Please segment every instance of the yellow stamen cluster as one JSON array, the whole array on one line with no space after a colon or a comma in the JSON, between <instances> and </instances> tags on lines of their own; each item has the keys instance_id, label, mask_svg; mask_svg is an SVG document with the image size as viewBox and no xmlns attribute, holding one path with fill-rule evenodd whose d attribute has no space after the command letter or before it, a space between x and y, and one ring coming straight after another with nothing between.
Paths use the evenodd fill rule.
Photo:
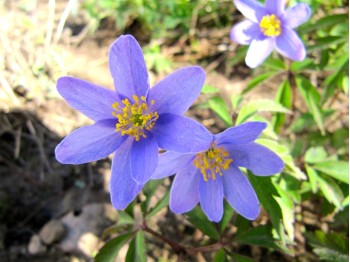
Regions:
<instances>
[{"instance_id":1,"label":"yellow stamen cluster","mask_svg":"<svg viewBox=\"0 0 350 262\"><path fill-rule=\"evenodd\" d=\"M193 162L196 167L201 170L201 172L205 181L207 182L209 178L213 179L214 180L216 179L216 175L218 174L222 177L222 170L226 170L228 169L230 164L233 160L229 158L228 159L229 153L221 147L216 148L215 145L205 152L196 154L196 156Z\"/></svg>"},{"instance_id":2,"label":"yellow stamen cluster","mask_svg":"<svg viewBox=\"0 0 350 262\"><path fill-rule=\"evenodd\" d=\"M260 28L262 32L265 36L271 37L275 37L280 35L281 33L281 22L274 14L272 15L266 15L261 19L260 24Z\"/></svg>"},{"instance_id":3,"label":"yellow stamen cluster","mask_svg":"<svg viewBox=\"0 0 350 262\"><path fill-rule=\"evenodd\" d=\"M134 103L132 103L127 99L122 100L122 106L117 102L112 105L113 110L112 115L118 118L118 122L116 125L116 131L121 132L121 136L126 135L134 136L136 141L139 141L140 137L146 137L145 130L150 130L154 127L155 123L159 116L157 112L148 112L149 108L146 102L146 98L143 96L139 97L133 94ZM154 103L154 99L151 102L152 106Z\"/></svg>"}]
</instances>

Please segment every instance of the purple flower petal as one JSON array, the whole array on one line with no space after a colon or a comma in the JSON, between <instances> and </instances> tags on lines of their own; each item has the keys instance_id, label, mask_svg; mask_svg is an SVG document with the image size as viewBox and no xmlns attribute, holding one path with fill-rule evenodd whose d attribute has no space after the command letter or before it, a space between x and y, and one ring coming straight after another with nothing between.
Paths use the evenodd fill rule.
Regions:
<instances>
[{"instance_id":1,"label":"purple flower petal","mask_svg":"<svg viewBox=\"0 0 350 262\"><path fill-rule=\"evenodd\" d=\"M194 166L189 165L188 168L184 168L180 169L176 175L171 188L169 205L171 210L175 213L179 214L187 212L191 210L198 204L199 200L198 192L199 182L201 174L199 174Z\"/></svg>"},{"instance_id":2,"label":"purple flower petal","mask_svg":"<svg viewBox=\"0 0 350 262\"><path fill-rule=\"evenodd\" d=\"M209 147L213 139L213 137L209 131L205 127L199 123L187 117L179 115L171 114L161 114L154 127L151 131L155 136L157 140L159 147L164 148L162 149L183 153L195 153L207 150Z\"/></svg>"},{"instance_id":3,"label":"purple flower petal","mask_svg":"<svg viewBox=\"0 0 350 262\"><path fill-rule=\"evenodd\" d=\"M115 153L112 163L111 174L110 187L111 201L113 206L118 210L126 208L133 200L139 193L143 186L138 184L132 179L131 174L131 168L130 159L131 147L133 139L129 137L123 144Z\"/></svg>"},{"instance_id":4,"label":"purple flower petal","mask_svg":"<svg viewBox=\"0 0 350 262\"><path fill-rule=\"evenodd\" d=\"M142 96L147 96L149 88L149 81L148 74L143 55L142 50L135 38L130 35L122 35L112 45L109 51L109 66L111 74L113 78L115 87L121 99L125 97L131 99L133 95Z\"/></svg>"},{"instance_id":5,"label":"purple flower petal","mask_svg":"<svg viewBox=\"0 0 350 262\"><path fill-rule=\"evenodd\" d=\"M160 179L176 174L178 170L182 169L187 164L194 159L195 154L188 154L178 153L170 151L169 151L159 155L157 168L156 169L153 174L151 178L154 179Z\"/></svg>"},{"instance_id":6,"label":"purple flower petal","mask_svg":"<svg viewBox=\"0 0 350 262\"><path fill-rule=\"evenodd\" d=\"M266 13L265 7L260 3L254 0L234 0L234 3L238 10L246 17L253 22L258 23Z\"/></svg>"},{"instance_id":7,"label":"purple flower petal","mask_svg":"<svg viewBox=\"0 0 350 262\"><path fill-rule=\"evenodd\" d=\"M263 122L247 122L230 128L219 134L215 135L215 141L216 141L218 145L225 144L229 144L233 145L240 144L246 144L252 142L258 138L263 130L267 127L267 124Z\"/></svg>"},{"instance_id":8,"label":"purple flower petal","mask_svg":"<svg viewBox=\"0 0 350 262\"><path fill-rule=\"evenodd\" d=\"M152 134L148 133L146 138L142 138L138 141L134 140L132 145L131 156L131 174L133 179L139 184L145 184L150 178L156 168L158 159L158 145L156 140Z\"/></svg>"},{"instance_id":9,"label":"purple flower petal","mask_svg":"<svg viewBox=\"0 0 350 262\"><path fill-rule=\"evenodd\" d=\"M274 14L278 16L280 16L284 13L285 5L285 0L266 0L265 7L266 5L266 9L269 14Z\"/></svg>"},{"instance_id":10,"label":"purple flower petal","mask_svg":"<svg viewBox=\"0 0 350 262\"><path fill-rule=\"evenodd\" d=\"M300 3L287 10L283 18L283 22L285 26L292 28L295 28L307 21L310 17L311 16L311 12L310 8L307 4L303 3Z\"/></svg>"},{"instance_id":11,"label":"purple flower petal","mask_svg":"<svg viewBox=\"0 0 350 262\"><path fill-rule=\"evenodd\" d=\"M306 55L306 51L303 43L299 37L295 32L294 30L289 28L283 27L282 29L282 33L280 36L276 37L276 50L282 55L293 60L301 61L305 59Z\"/></svg>"},{"instance_id":12,"label":"purple flower petal","mask_svg":"<svg viewBox=\"0 0 350 262\"><path fill-rule=\"evenodd\" d=\"M67 164L80 164L98 160L106 157L117 149L125 139L125 138L115 131L115 120L101 120L92 125L79 128L67 136L55 149L56 158L60 163Z\"/></svg>"},{"instance_id":13,"label":"purple flower petal","mask_svg":"<svg viewBox=\"0 0 350 262\"><path fill-rule=\"evenodd\" d=\"M284 167L284 163L279 156L269 149L259 144L255 143L251 143L244 145L234 145L225 147L229 152L232 158L235 165L244 167L252 171L255 175L260 176L269 176L278 173L282 171Z\"/></svg>"},{"instance_id":14,"label":"purple flower petal","mask_svg":"<svg viewBox=\"0 0 350 262\"><path fill-rule=\"evenodd\" d=\"M217 175L216 180L209 179L206 183L203 178L200 179L199 186L199 194L200 204L203 211L206 215L210 221L217 222L221 220L223 213L223 186L221 177ZM198 176L202 176L198 171Z\"/></svg>"},{"instance_id":15,"label":"purple flower petal","mask_svg":"<svg viewBox=\"0 0 350 262\"><path fill-rule=\"evenodd\" d=\"M192 66L177 70L159 82L153 87L151 88L150 93L149 100L154 100L155 104L151 108L152 111L155 111L159 114L166 113L179 114L183 114L190 107L193 102L199 95L204 83L205 79L205 72L201 67L197 66Z\"/></svg>"},{"instance_id":16,"label":"purple flower petal","mask_svg":"<svg viewBox=\"0 0 350 262\"><path fill-rule=\"evenodd\" d=\"M259 28L258 24L254 23L249 20L245 20L241 22L232 27L231 31L230 32L230 36L231 40L239 44L246 45L250 44L252 40L261 34L260 28Z\"/></svg>"},{"instance_id":17,"label":"purple flower petal","mask_svg":"<svg viewBox=\"0 0 350 262\"><path fill-rule=\"evenodd\" d=\"M260 39L254 39L251 43L246 56L245 61L247 65L251 68L254 68L261 64L270 54L272 52L274 45L274 38L268 37Z\"/></svg>"},{"instance_id":18,"label":"purple flower petal","mask_svg":"<svg viewBox=\"0 0 350 262\"><path fill-rule=\"evenodd\" d=\"M60 77L57 82L57 89L61 96L74 108L84 114L91 119L95 121L106 119L113 118L112 113L112 104L120 101L117 93L110 90L106 89L85 81L76 78L70 77Z\"/></svg>"},{"instance_id":19,"label":"purple flower petal","mask_svg":"<svg viewBox=\"0 0 350 262\"><path fill-rule=\"evenodd\" d=\"M229 169L224 171L223 177L223 181L224 193L226 199L233 208L241 215L246 218L250 220L256 219L259 214L260 208L258 199L255 192L248 179L237 167L232 165Z\"/></svg>"}]
</instances>

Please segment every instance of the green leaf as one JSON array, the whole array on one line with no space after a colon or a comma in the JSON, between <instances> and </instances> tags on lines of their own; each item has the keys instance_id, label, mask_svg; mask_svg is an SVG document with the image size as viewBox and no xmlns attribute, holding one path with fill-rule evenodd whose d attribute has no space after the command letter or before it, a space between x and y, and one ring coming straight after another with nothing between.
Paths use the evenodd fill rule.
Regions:
<instances>
[{"instance_id":1,"label":"green leaf","mask_svg":"<svg viewBox=\"0 0 350 262\"><path fill-rule=\"evenodd\" d=\"M215 240L219 240L220 236L216 228L215 224L209 221L206 216L199 207L195 207L191 212L185 213L188 215L188 219L194 226L200 230L205 234L211 238Z\"/></svg>"},{"instance_id":2,"label":"green leaf","mask_svg":"<svg viewBox=\"0 0 350 262\"><path fill-rule=\"evenodd\" d=\"M123 225L129 225L134 224L134 218L132 217L127 213L123 211L118 211L118 217L117 224L118 226Z\"/></svg>"},{"instance_id":3,"label":"green leaf","mask_svg":"<svg viewBox=\"0 0 350 262\"><path fill-rule=\"evenodd\" d=\"M316 163L313 167L317 170L322 172L336 179L345 183L349 184L349 163L345 161L323 161L325 162L320 162Z\"/></svg>"},{"instance_id":4,"label":"green leaf","mask_svg":"<svg viewBox=\"0 0 350 262\"><path fill-rule=\"evenodd\" d=\"M159 179L160 180L151 180L147 183L143 189L143 192L146 197L146 200L142 202L141 207L143 213L146 213L149 207L149 206L151 199L151 198L156 191L159 185L163 183L163 180Z\"/></svg>"},{"instance_id":5,"label":"green leaf","mask_svg":"<svg viewBox=\"0 0 350 262\"><path fill-rule=\"evenodd\" d=\"M276 189L277 189L280 196L280 198L275 198L277 202L278 202L282 212L283 222L284 227L289 237L290 242L294 239L294 205L292 200L287 189L283 189L277 184L275 184Z\"/></svg>"},{"instance_id":6,"label":"green leaf","mask_svg":"<svg viewBox=\"0 0 350 262\"><path fill-rule=\"evenodd\" d=\"M145 239L144 232L141 230L140 229L137 233L135 238L131 241L126 257L125 261L130 262L146 262L146 256Z\"/></svg>"},{"instance_id":7,"label":"green leaf","mask_svg":"<svg viewBox=\"0 0 350 262\"><path fill-rule=\"evenodd\" d=\"M226 262L227 260L226 256L225 251L224 249L221 249L217 251L213 259L213 262Z\"/></svg>"},{"instance_id":8,"label":"green leaf","mask_svg":"<svg viewBox=\"0 0 350 262\"><path fill-rule=\"evenodd\" d=\"M322 147L318 146L320 147L312 147L307 150L304 157L305 162L310 163L315 163L320 162L327 158L327 154L326 150Z\"/></svg>"},{"instance_id":9,"label":"green leaf","mask_svg":"<svg viewBox=\"0 0 350 262\"><path fill-rule=\"evenodd\" d=\"M242 107L238 115L236 122L236 124L240 124L244 122L254 115L259 112L276 112L287 113L291 113L290 110L289 110L277 102L267 99L261 99L250 103Z\"/></svg>"},{"instance_id":10,"label":"green leaf","mask_svg":"<svg viewBox=\"0 0 350 262\"><path fill-rule=\"evenodd\" d=\"M99 251L95 258L95 262L114 262L117 255L122 246L134 235L134 231L133 232L122 235L121 235L107 242Z\"/></svg>"},{"instance_id":11,"label":"green leaf","mask_svg":"<svg viewBox=\"0 0 350 262\"><path fill-rule=\"evenodd\" d=\"M307 69L314 69L314 60L312 59L307 58L302 61L293 61L291 65L291 71L296 72Z\"/></svg>"},{"instance_id":12,"label":"green leaf","mask_svg":"<svg viewBox=\"0 0 350 262\"><path fill-rule=\"evenodd\" d=\"M281 235L280 228L280 222L282 219L282 211L278 203L274 197L280 197L276 189L271 180L271 177L259 177L254 175L248 170L248 176L251 183L257 194L259 200L269 215L271 219L273 225L277 232Z\"/></svg>"},{"instance_id":13,"label":"green leaf","mask_svg":"<svg viewBox=\"0 0 350 262\"><path fill-rule=\"evenodd\" d=\"M314 45L310 45L306 47L308 51L309 52L322 49L328 48L332 45L343 43L346 43L347 39L347 37L341 36L328 36L324 37L321 37L317 39L315 39L315 43Z\"/></svg>"},{"instance_id":14,"label":"green leaf","mask_svg":"<svg viewBox=\"0 0 350 262\"><path fill-rule=\"evenodd\" d=\"M329 261L344 262L348 262L349 260L349 256L345 254L343 254L337 251L328 248L324 248L320 247L322 248L315 248L314 247L313 252L318 255L321 260Z\"/></svg>"},{"instance_id":15,"label":"green leaf","mask_svg":"<svg viewBox=\"0 0 350 262\"><path fill-rule=\"evenodd\" d=\"M255 260L251 258L235 253L229 253L229 256L232 257L234 262L254 262Z\"/></svg>"},{"instance_id":16,"label":"green leaf","mask_svg":"<svg viewBox=\"0 0 350 262\"><path fill-rule=\"evenodd\" d=\"M338 185L338 184L333 181L330 177L323 177L319 176L317 180L319 185L320 189L325 197L330 203L334 204L337 208L342 209L342 202L344 198L342 191Z\"/></svg>"},{"instance_id":17,"label":"green leaf","mask_svg":"<svg viewBox=\"0 0 350 262\"><path fill-rule=\"evenodd\" d=\"M292 104L292 94L290 85L288 81L284 80L279 87L278 90L275 100L275 101L283 106L288 109L290 109ZM279 128L284 124L285 119L285 115L281 113L278 113L274 115L273 120L273 125L275 132L278 132Z\"/></svg>"},{"instance_id":18,"label":"green leaf","mask_svg":"<svg viewBox=\"0 0 350 262\"><path fill-rule=\"evenodd\" d=\"M317 191L317 187L318 175L316 171L308 165L307 164L305 165L307 174L309 178L311 189L313 193L316 193Z\"/></svg>"},{"instance_id":19,"label":"green leaf","mask_svg":"<svg viewBox=\"0 0 350 262\"><path fill-rule=\"evenodd\" d=\"M324 29L328 27L332 27L337 24L340 23L349 23L346 21L350 18L348 18L348 14L336 14L334 15L327 15L317 20L314 24L308 23L303 24L303 25L298 28L298 32L303 35L308 33L309 32L319 29Z\"/></svg>"},{"instance_id":20,"label":"green leaf","mask_svg":"<svg viewBox=\"0 0 350 262\"><path fill-rule=\"evenodd\" d=\"M318 126L323 136L325 134L325 130L323 121L322 112L320 105L319 106L320 100L320 96L318 92L314 86L305 78L297 75L296 79L296 83L308 107L312 114L314 119Z\"/></svg>"},{"instance_id":21,"label":"green leaf","mask_svg":"<svg viewBox=\"0 0 350 262\"><path fill-rule=\"evenodd\" d=\"M279 249L281 248L276 244L274 239L272 235L272 229L271 227L267 225L262 225L264 226L259 226L243 232L236 237L236 241L240 244L256 245L268 248Z\"/></svg>"},{"instance_id":22,"label":"green leaf","mask_svg":"<svg viewBox=\"0 0 350 262\"><path fill-rule=\"evenodd\" d=\"M327 234L320 230L318 230L313 233L309 232L306 232L306 237L309 243L314 247L321 247L328 248L328 249L336 251L343 254L348 254L349 250L349 245L348 240L344 234L345 233L328 232Z\"/></svg>"},{"instance_id":23,"label":"green leaf","mask_svg":"<svg viewBox=\"0 0 350 262\"><path fill-rule=\"evenodd\" d=\"M273 71L272 72L268 72L260 74L252 79L252 80L248 82L247 86L242 92L242 94L245 94L252 90L255 87L264 81L278 73Z\"/></svg>"},{"instance_id":24,"label":"green leaf","mask_svg":"<svg viewBox=\"0 0 350 262\"><path fill-rule=\"evenodd\" d=\"M206 94L214 94L219 92L219 89L213 86L206 84L205 84L202 89L201 92L201 93Z\"/></svg>"},{"instance_id":25,"label":"green leaf","mask_svg":"<svg viewBox=\"0 0 350 262\"><path fill-rule=\"evenodd\" d=\"M149 218L155 215L156 214L161 210L168 205L169 201L169 197L170 197L169 191L167 191L167 192L163 198L151 209L150 210L147 216Z\"/></svg>"},{"instance_id":26,"label":"green leaf","mask_svg":"<svg viewBox=\"0 0 350 262\"><path fill-rule=\"evenodd\" d=\"M223 233L226 227L230 221L234 213L234 209L231 206L226 200L224 203L224 211L222 219L220 222L220 232Z\"/></svg>"},{"instance_id":27,"label":"green leaf","mask_svg":"<svg viewBox=\"0 0 350 262\"><path fill-rule=\"evenodd\" d=\"M223 119L227 126L231 126L233 125L230 112L229 111L227 104L225 103L223 99L217 96L209 99L208 104L211 109L216 113L220 116L219 117Z\"/></svg>"},{"instance_id":28,"label":"green leaf","mask_svg":"<svg viewBox=\"0 0 350 262\"><path fill-rule=\"evenodd\" d=\"M270 56L264 61L263 65L270 68L274 70L285 70L285 66L284 62L278 59L276 59L271 56Z\"/></svg>"}]
</instances>

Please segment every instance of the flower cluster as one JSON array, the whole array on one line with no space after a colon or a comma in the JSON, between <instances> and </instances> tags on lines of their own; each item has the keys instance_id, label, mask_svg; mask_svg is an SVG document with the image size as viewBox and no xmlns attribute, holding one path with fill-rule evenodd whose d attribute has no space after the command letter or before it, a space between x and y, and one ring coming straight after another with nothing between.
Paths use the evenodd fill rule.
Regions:
<instances>
[{"instance_id":1,"label":"flower cluster","mask_svg":"<svg viewBox=\"0 0 350 262\"><path fill-rule=\"evenodd\" d=\"M109 68L114 81L115 92L73 77L61 77L57 83L57 88L62 97L73 107L94 121L92 125L82 127L72 132L55 149L57 161L66 164L80 164L98 160L114 153L111 170L110 190L112 204L117 209L125 209L150 179L158 179L176 174L171 190L170 209L176 213L186 213L199 203L209 219L216 222L221 220L223 212L223 199L224 197L237 212L248 219L255 219L259 213L259 202L254 190L241 168L245 168L259 176L273 175L282 171L284 163L276 154L265 147L254 142L266 127L265 122L250 122L230 128L219 134L212 135L204 126L190 118L182 116L199 95L205 80L205 72L198 66L185 67L174 72L150 88L148 75L141 48L135 39L129 34L118 38L111 46L109 53ZM276 14L268 13L260 17L260 27L266 37L284 36L285 26L280 23L284 22L276 8ZM238 5L251 11L249 4L258 4L251 1L236 1ZM159 148L168 151L159 155Z\"/></svg>"}]
</instances>

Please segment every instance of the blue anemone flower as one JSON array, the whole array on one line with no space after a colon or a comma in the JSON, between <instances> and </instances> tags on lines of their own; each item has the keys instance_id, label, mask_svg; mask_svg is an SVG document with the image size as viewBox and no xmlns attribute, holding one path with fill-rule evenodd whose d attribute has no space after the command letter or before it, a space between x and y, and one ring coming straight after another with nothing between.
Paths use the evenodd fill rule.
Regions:
<instances>
[{"instance_id":1,"label":"blue anemone flower","mask_svg":"<svg viewBox=\"0 0 350 262\"><path fill-rule=\"evenodd\" d=\"M81 164L101 159L115 152L112 162L110 188L112 204L117 209L123 209L131 202L150 178L156 168L158 160L158 148L184 153L196 152L204 150L209 146L210 133L201 125L195 121L182 115L190 106L199 94L205 80L205 73L202 68L195 66L188 67L177 70L158 83L150 90L148 73L141 48L132 35L125 35L118 38L111 46L109 52L109 68L114 81L116 91L112 91L82 80L71 77L61 77L57 83L57 88L62 97L73 107L94 121L92 125L82 127L72 132L57 146L55 151L57 160L65 164Z\"/></svg>"},{"instance_id":2,"label":"blue anemone flower","mask_svg":"<svg viewBox=\"0 0 350 262\"><path fill-rule=\"evenodd\" d=\"M294 29L308 20L311 15L310 7L304 3L299 3L285 11L285 0L266 0L265 6L255 0L234 0L234 3L239 11L248 19L243 21L232 27L230 34L231 40L243 45L250 45L245 59L246 63L249 67L254 68L261 64L271 53L274 48L282 55L292 60L303 61L306 56L306 50L304 44L297 34Z\"/></svg>"},{"instance_id":3,"label":"blue anemone flower","mask_svg":"<svg viewBox=\"0 0 350 262\"><path fill-rule=\"evenodd\" d=\"M204 141L206 145L210 144L204 151L195 153L183 154L169 151L160 155L156 172L152 175L152 179L160 179L171 175L176 174L173 183L170 194L170 209L175 213L185 213L192 209L200 202L201 207L209 220L216 222L221 220L223 213L223 198L225 197L229 204L241 215L249 220L253 220L258 216L260 208L258 199L255 192L248 179L238 167L243 167L248 169L257 176L267 176L281 172L284 167L284 164L280 157L267 148L254 142L261 133L266 127L266 123L262 122L248 122L237 126L232 127L217 135L212 135L210 141Z\"/></svg>"}]
</instances>

